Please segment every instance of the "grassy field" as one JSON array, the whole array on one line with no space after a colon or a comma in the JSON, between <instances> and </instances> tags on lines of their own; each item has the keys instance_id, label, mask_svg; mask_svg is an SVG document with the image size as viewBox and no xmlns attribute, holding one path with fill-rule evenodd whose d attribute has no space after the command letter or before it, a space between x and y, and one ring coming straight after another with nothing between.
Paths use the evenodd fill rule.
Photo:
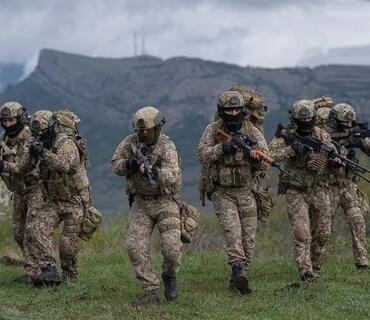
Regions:
<instances>
[{"instance_id":1,"label":"grassy field","mask_svg":"<svg viewBox=\"0 0 370 320\"><path fill-rule=\"evenodd\" d=\"M138 310L130 306L130 301L141 293L125 253L115 250L109 252L104 252L82 255L79 282L61 286L57 288L39 289L16 284L12 280L23 272L20 267L8 266L1 267L0 278L0 320L9 319L166 319L302 319L352 319L370 320L370 273L355 270L350 258L333 258L325 264L322 278L319 282L297 286L292 286L298 279L294 262L290 258L266 260L259 259L254 262L249 273L253 293L247 296L240 296L227 288L229 274L225 255L219 251L188 253L183 256L183 266L179 276L180 295L178 301L157 307L148 307ZM155 261L159 274L160 256L155 254Z\"/></svg>"}]
</instances>

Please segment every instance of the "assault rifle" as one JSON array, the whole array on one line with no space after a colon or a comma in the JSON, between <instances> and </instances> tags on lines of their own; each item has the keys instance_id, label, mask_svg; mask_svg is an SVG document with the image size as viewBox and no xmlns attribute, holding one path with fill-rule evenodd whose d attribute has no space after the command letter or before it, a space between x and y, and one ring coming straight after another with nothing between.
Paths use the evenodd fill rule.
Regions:
<instances>
[{"instance_id":1,"label":"assault rifle","mask_svg":"<svg viewBox=\"0 0 370 320\"><path fill-rule=\"evenodd\" d=\"M143 164L144 172L144 173L148 179L151 184L155 184L155 175L152 169L150 162L147 157L143 154L142 150L143 146L142 148L138 147L135 151L134 158L139 166L140 168Z\"/></svg>"},{"instance_id":2,"label":"assault rifle","mask_svg":"<svg viewBox=\"0 0 370 320\"><path fill-rule=\"evenodd\" d=\"M344 156L341 156L337 151L335 147L334 148L323 141L317 138L311 136L309 137L304 137L300 135L296 132L289 132L287 128L286 128L281 124L279 124L277 130L276 135L279 136L294 140L308 147L312 151L316 153L320 152L322 150L326 151L328 155L328 158L333 159L339 159L342 161L342 165L351 169L354 174L360 177L366 181L370 183L370 180L361 174L370 173L370 170L360 165L356 162L351 160ZM285 133L281 132L285 129Z\"/></svg>"},{"instance_id":3,"label":"assault rifle","mask_svg":"<svg viewBox=\"0 0 370 320\"><path fill-rule=\"evenodd\" d=\"M30 153L30 159L36 161L37 161L39 157L34 154L31 150L38 150L43 148L43 143L40 141L40 137L38 135L36 136L33 135L29 138L27 146Z\"/></svg>"},{"instance_id":4,"label":"assault rifle","mask_svg":"<svg viewBox=\"0 0 370 320\"><path fill-rule=\"evenodd\" d=\"M365 137L370 137L370 130L368 127L368 122L364 122L362 123L357 123L356 126L349 131L349 135L355 138L362 139L367 138Z\"/></svg>"},{"instance_id":5,"label":"assault rifle","mask_svg":"<svg viewBox=\"0 0 370 320\"><path fill-rule=\"evenodd\" d=\"M290 177L296 181L300 183L302 183L297 177L293 176L290 172L284 169L279 163L275 162L275 160L267 154L260 150L254 149L252 148L253 142L247 136L239 134L239 135L232 136L225 132L219 129L218 134L224 139L228 140L232 140L234 144L242 150L247 154L249 155L252 150L254 150L261 160L262 160L267 163L271 166L277 169L281 172Z\"/></svg>"}]
</instances>

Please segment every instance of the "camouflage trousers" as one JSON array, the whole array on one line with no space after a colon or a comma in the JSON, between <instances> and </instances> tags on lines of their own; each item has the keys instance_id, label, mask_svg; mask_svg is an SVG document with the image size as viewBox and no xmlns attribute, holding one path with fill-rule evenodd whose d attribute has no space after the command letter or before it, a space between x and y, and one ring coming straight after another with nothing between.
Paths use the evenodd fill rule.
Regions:
<instances>
[{"instance_id":1,"label":"camouflage trousers","mask_svg":"<svg viewBox=\"0 0 370 320\"><path fill-rule=\"evenodd\" d=\"M144 291L148 291L159 288L160 283L154 271L149 250L149 244L152 233L156 226L160 236L161 251L163 256L163 272L174 275L178 272L180 265L182 245L180 227L180 216L178 204L172 200L169 196L159 196L156 198L147 199L139 195L135 195L134 201L129 212L128 235L126 244L130 260L133 265L136 276L139 280Z\"/></svg>"},{"instance_id":2,"label":"camouflage trousers","mask_svg":"<svg viewBox=\"0 0 370 320\"><path fill-rule=\"evenodd\" d=\"M363 208L367 206L362 205L363 199L357 184L349 179L345 179L345 183L332 185L330 187L330 198L332 210L332 217L334 220L334 216L339 206L343 209L346 219L350 227L352 238L353 252L355 263L361 265L368 265L367 245L366 224L364 217L364 212Z\"/></svg>"},{"instance_id":3,"label":"camouflage trousers","mask_svg":"<svg viewBox=\"0 0 370 320\"><path fill-rule=\"evenodd\" d=\"M331 214L329 192L328 188L324 186L321 187L317 186L313 189L309 189L305 191L289 188L286 193L287 208L289 219L293 229L295 250L294 251L299 273L302 274L308 271L313 272L319 275L322 264L325 258L325 252L331 233Z\"/></svg>"},{"instance_id":4,"label":"camouflage trousers","mask_svg":"<svg viewBox=\"0 0 370 320\"><path fill-rule=\"evenodd\" d=\"M12 198L13 196L13 225L12 223L13 231L13 235L15 240L19 246L23 253L23 244L25 228L26 221L27 207L27 195L14 192Z\"/></svg>"},{"instance_id":5,"label":"camouflage trousers","mask_svg":"<svg viewBox=\"0 0 370 320\"><path fill-rule=\"evenodd\" d=\"M226 188L218 187L212 194L211 198L214 205L215 212L224 232L224 247L228 256L228 262L231 266L235 263L244 263L247 269L249 267L255 247L255 241L257 226L257 210L255 197L250 187L236 188Z\"/></svg>"},{"instance_id":6,"label":"camouflage trousers","mask_svg":"<svg viewBox=\"0 0 370 320\"><path fill-rule=\"evenodd\" d=\"M41 188L37 188L29 197L28 202L28 209L26 221L24 241L25 271L27 275L34 276L39 274L42 268L48 265L55 266L56 262L53 256L53 236L61 222L65 222L59 242L59 253L62 271L65 276L74 277L77 275L77 263L80 244L80 240L79 235L84 211L80 197L72 196L70 200L66 201L48 201L44 193Z\"/></svg>"}]
</instances>

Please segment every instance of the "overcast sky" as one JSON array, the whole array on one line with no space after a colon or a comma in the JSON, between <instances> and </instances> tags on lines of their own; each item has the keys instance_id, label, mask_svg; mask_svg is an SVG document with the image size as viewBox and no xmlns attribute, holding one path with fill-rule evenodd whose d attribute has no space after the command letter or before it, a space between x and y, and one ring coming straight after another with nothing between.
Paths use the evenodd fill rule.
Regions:
<instances>
[{"instance_id":1,"label":"overcast sky","mask_svg":"<svg viewBox=\"0 0 370 320\"><path fill-rule=\"evenodd\" d=\"M0 63L16 62L28 64L28 69L32 69L41 48L51 48L93 56L120 57L134 55L134 32L137 33L138 52L142 51L142 38L145 38L145 53L164 58L182 55L245 65L275 67L296 65L311 53L334 47L341 47L370 44L370 2L362 0L295 0L238 0L232 1L210 0L51 0L0 0L0 20L2 25L0 36Z\"/></svg>"}]
</instances>

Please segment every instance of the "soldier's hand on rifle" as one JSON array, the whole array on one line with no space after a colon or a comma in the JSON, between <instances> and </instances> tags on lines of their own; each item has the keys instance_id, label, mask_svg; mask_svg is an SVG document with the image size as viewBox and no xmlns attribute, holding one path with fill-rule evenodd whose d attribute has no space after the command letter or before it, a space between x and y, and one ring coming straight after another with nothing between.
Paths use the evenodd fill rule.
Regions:
<instances>
[{"instance_id":1,"label":"soldier's hand on rifle","mask_svg":"<svg viewBox=\"0 0 370 320\"><path fill-rule=\"evenodd\" d=\"M143 163L142 162L139 166L139 170L142 175L146 174L145 173L145 164Z\"/></svg>"},{"instance_id":2,"label":"soldier's hand on rifle","mask_svg":"<svg viewBox=\"0 0 370 320\"><path fill-rule=\"evenodd\" d=\"M252 149L250 152L249 156L253 159L257 160L261 160L261 158L257 151L257 149Z\"/></svg>"},{"instance_id":3,"label":"soldier's hand on rifle","mask_svg":"<svg viewBox=\"0 0 370 320\"><path fill-rule=\"evenodd\" d=\"M126 160L124 164L125 165L127 170L133 173L137 172L138 170L139 172L139 163L138 165L137 161L133 158Z\"/></svg>"},{"instance_id":4,"label":"soldier's hand on rifle","mask_svg":"<svg viewBox=\"0 0 370 320\"><path fill-rule=\"evenodd\" d=\"M227 141L223 142L222 146L222 150L224 154L228 155L232 155L236 153L237 149L237 148L232 140Z\"/></svg>"},{"instance_id":5,"label":"soldier's hand on rifle","mask_svg":"<svg viewBox=\"0 0 370 320\"><path fill-rule=\"evenodd\" d=\"M38 141L35 141L30 145L29 150L30 156L33 158L37 158L42 155L44 147L42 142Z\"/></svg>"},{"instance_id":6,"label":"soldier's hand on rifle","mask_svg":"<svg viewBox=\"0 0 370 320\"><path fill-rule=\"evenodd\" d=\"M306 154L311 151L310 148L303 144L297 141L293 141L290 145L292 149L293 149L297 156L302 156Z\"/></svg>"}]
</instances>

